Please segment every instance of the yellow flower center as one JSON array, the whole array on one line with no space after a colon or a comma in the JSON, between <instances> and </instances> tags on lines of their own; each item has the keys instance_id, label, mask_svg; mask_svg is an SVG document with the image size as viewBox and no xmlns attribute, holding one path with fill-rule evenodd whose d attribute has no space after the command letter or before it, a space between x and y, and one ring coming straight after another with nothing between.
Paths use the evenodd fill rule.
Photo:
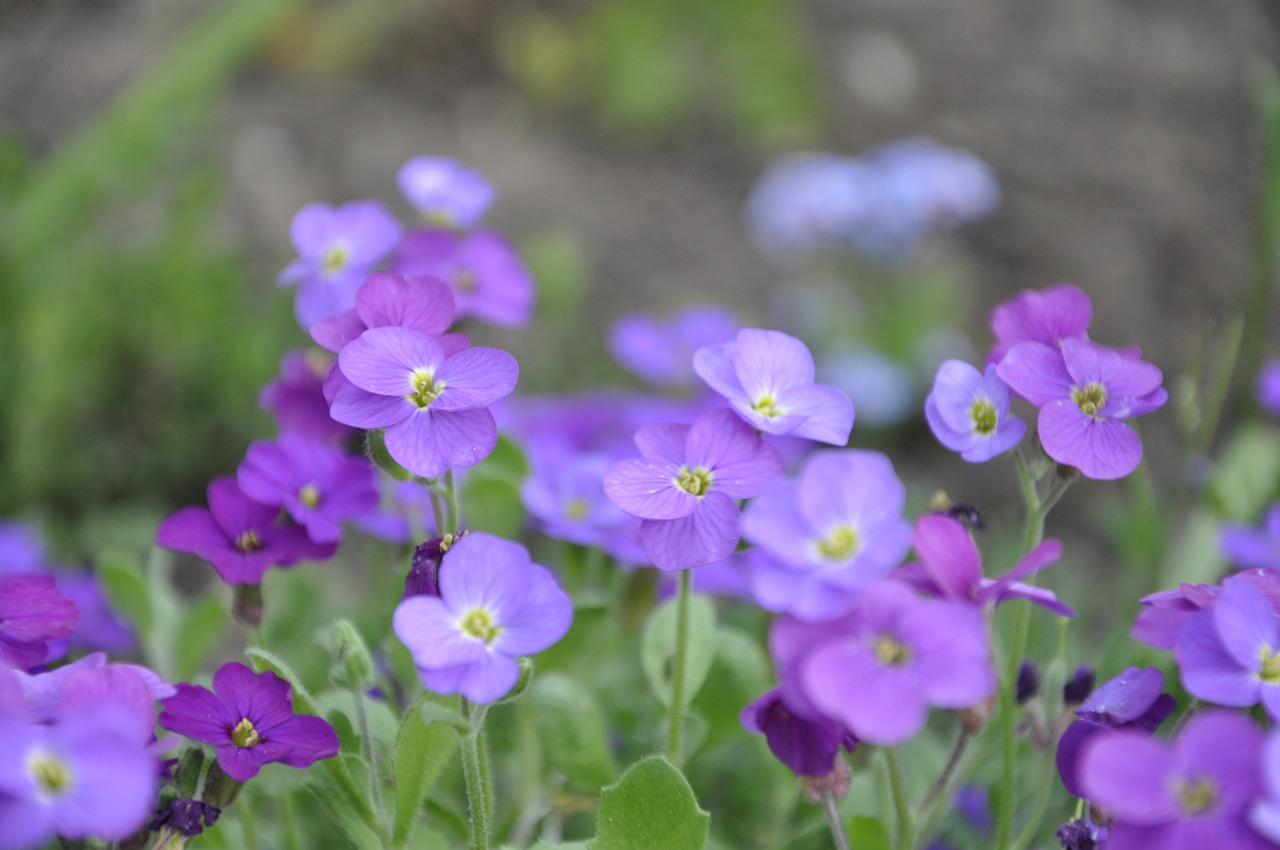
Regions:
<instances>
[{"instance_id":1,"label":"yellow flower center","mask_svg":"<svg viewBox=\"0 0 1280 850\"><path fill-rule=\"evenodd\" d=\"M1190 781L1177 780L1174 790L1185 813L1191 815L1203 814L1216 808L1218 799L1218 789L1212 778L1205 777Z\"/></svg>"},{"instance_id":2,"label":"yellow flower center","mask_svg":"<svg viewBox=\"0 0 1280 850\"><path fill-rule=\"evenodd\" d=\"M984 436L990 435L996 430L998 423L998 417L995 407L989 399L977 399L971 409L971 418L976 432Z\"/></svg>"},{"instance_id":3,"label":"yellow flower center","mask_svg":"<svg viewBox=\"0 0 1280 850\"><path fill-rule=\"evenodd\" d=\"M461 621L460 625L463 632L471 637L481 640L490 645L501 633L502 628L494 623L490 612L482 608L474 608L465 614Z\"/></svg>"},{"instance_id":4,"label":"yellow flower center","mask_svg":"<svg viewBox=\"0 0 1280 850\"><path fill-rule=\"evenodd\" d=\"M1280 653L1275 652L1269 646L1263 646L1260 651L1260 656L1262 667L1259 676L1264 683L1273 685L1280 684Z\"/></svg>"},{"instance_id":5,"label":"yellow flower center","mask_svg":"<svg viewBox=\"0 0 1280 850\"><path fill-rule=\"evenodd\" d=\"M566 503L564 510L565 516L571 520L580 520L584 518L589 510L589 506L586 500L582 499L572 499Z\"/></svg>"},{"instance_id":6,"label":"yellow flower center","mask_svg":"<svg viewBox=\"0 0 1280 850\"><path fill-rule=\"evenodd\" d=\"M263 545L262 541L255 529L248 529L237 536L234 541L235 548L242 553L248 554L259 551Z\"/></svg>"},{"instance_id":7,"label":"yellow flower center","mask_svg":"<svg viewBox=\"0 0 1280 850\"><path fill-rule=\"evenodd\" d=\"M879 661L886 666L894 666L906 663L910 658L910 652L908 648L894 638L888 635L879 635L873 645L873 651Z\"/></svg>"},{"instance_id":8,"label":"yellow flower center","mask_svg":"<svg viewBox=\"0 0 1280 850\"><path fill-rule=\"evenodd\" d=\"M469 293L475 290L477 283L475 273L468 269L460 269L455 274L455 285L460 292Z\"/></svg>"},{"instance_id":9,"label":"yellow flower center","mask_svg":"<svg viewBox=\"0 0 1280 850\"><path fill-rule=\"evenodd\" d=\"M433 370L421 368L416 370L411 374L410 381L413 391L406 398L420 409L424 409L441 394L445 384L435 381Z\"/></svg>"},{"instance_id":10,"label":"yellow flower center","mask_svg":"<svg viewBox=\"0 0 1280 850\"><path fill-rule=\"evenodd\" d=\"M817 542L816 547L822 558L832 561L846 561L858 551L860 540L857 530L850 525L843 524L836 527L826 539Z\"/></svg>"},{"instance_id":11,"label":"yellow flower center","mask_svg":"<svg viewBox=\"0 0 1280 850\"><path fill-rule=\"evenodd\" d=\"M766 392L759 397L751 406L752 410L768 418L775 418L786 413L778 405L776 397L771 393Z\"/></svg>"},{"instance_id":12,"label":"yellow flower center","mask_svg":"<svg viewBox=\"0 0 1280 850\"><path fill-rule=\"evenodd\" d=\"M326 250L321 257L321 264L323 272L326 276L333 276L342 270L347 263L349 254L348 249L342 245L335 245Z\"/></svg>"},{"instance_id":13,"label":"yellow flower center","mask_svg":"<svg viewBox=\"0 0 1280 850\"><path fill-rule=\"evenodd\" d=\"M692 469L686 466L681 468L675 481L676 485L681 489L697 497L705 495L712 486L712 476L710 470L703 467Z\"/></svg>"},{"instance_id":14,"label":"yellow flower center","mask_svg":"<svg viewBox=\"0 0 1280 850\"><path fill-rule=\"evenodd\" d=\"M1090 416L1096 416L1099 410L1107 403L1107 393L1105 387L1098 382L1091 382L1082 387L1073 387L1071 392L1072 398L1082 412Z\"/></svg>"},{"instance_id":15,"label":"yellow flower center","mask_svg":"<svg viewBox=\"0 0 1280 850\"><path fill-rule=\"evenodd\" d=\"M248 748L252 747L260 742L260 737L253 724L248 718L243 718L232 730L232 745L239 748Z\"/></svg>"},{"instance_id":16,"label":"yellow flower center","mask_svg":"<svg viewBox=\"0 0 1280 850\"><path fill-rule=\"evenodd\" d=\"M72 773L66 762L56 755L48 752L36 752L28 758L26 766L29 774L36 784L41 795L45 797L59 796L68 791L72 783Z\"/></svg>"},{"instance_id":17,"label":"yellow flower center","mask_svg":"<svg viewBox=\"0 0 1280 850\"><path fill-rule=\"evenodd\" d=\"M320 503L321 495L317 487L313 483L309 483L302 486L298 492L298 499L306 508L314 508Z\"/></svg>"}]
</instances>

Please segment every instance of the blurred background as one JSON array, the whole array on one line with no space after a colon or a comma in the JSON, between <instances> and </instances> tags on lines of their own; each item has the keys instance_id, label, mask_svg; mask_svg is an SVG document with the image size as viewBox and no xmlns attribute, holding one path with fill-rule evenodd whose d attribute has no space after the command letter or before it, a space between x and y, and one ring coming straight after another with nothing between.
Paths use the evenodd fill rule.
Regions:
<instances>
[{"instance_id":1,"label":"blurred background","mask_svg":"<svg viewBox=\"0 0 1280 850\"><path fill-rule=\"evenodd\" d=\"M981 359L990 307L1021 290L1073 281L1093 296L1095 340L1141 347L1164 371L1175 402L1142 425L1154 475L1068 497L1061 523L1089 528L1115 504L1154 504L1151 494L1186 483L1216 434L1203 395L1231 375L1233 340L1243 342L1226 415L1247 408L1252 371L1269 350L1266 334L1274 232L1275 82L1280 16L1269 0L947 2L943 0L555 0L4 0L0 19L0 516L39 518L72 553L136 508L141 529L174 506L201 501L207 480L236 466L249 440L274 433L255 397L286 349L306 343L274 278L292 257L288 222L302 204L378 198L407 213L393 181L400 164L420 153L454 157L487 175L501 193L489 223L510 235L540 282L539 320L523 331L476 330L476 337L517 354L524 391L546 393L614 382L637 384L604 356L604 327L627 310L670 311L689 302L724 302L748 324L784 327L850 362L849 381L890 393L862 399L852 444L888 449L920 504L938 487L1019 523L1011 469L967 466L936 446L918 412L938 359L953 354ZM992 215L920 244L902 264L779 265L753 245L742 211L754 183L779 154L803 149L853 155L914 134L973 152L995 173L1002 199ZM1107 557L1109 543L1086 541L1081 560Z\"/></svg>"}]
</instances>

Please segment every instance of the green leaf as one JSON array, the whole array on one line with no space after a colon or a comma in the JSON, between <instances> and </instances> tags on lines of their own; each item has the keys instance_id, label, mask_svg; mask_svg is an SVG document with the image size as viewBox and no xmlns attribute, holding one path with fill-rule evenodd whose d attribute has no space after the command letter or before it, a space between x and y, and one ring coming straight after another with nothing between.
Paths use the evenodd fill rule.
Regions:
<instances>
[{"instance_id":1,"label":"green leaf","mask_svg":"<svg viewBox=\"0 0 1280 850\"><path fill-rule=\"evenodd\" d=\"M311 714L319 714L315 700L288 665L270 651L257 647L248 647L244 653L250 658L256 671L271 670L292 685L293 705L296 713Z\"/></svg>"},{"instance_id":2,"label":"green leaf","mask_svg":"<svg viewBox=\"0 0 1280 850\"><path fill-rule=\"evenodd\" d=\"M860 850L891 850L892 842L886 826L879 819L867 816L855 816L848 824L847 836L852 847L856 847Z\"/></svg>"},{"instance_id":3,"label":"green leaf","mask_svg":"<svg viewBox=\"0 0 1280 850\"><path fill-rule=\"evenodd\" d=\"M150 638L153 624L149 587L143 577L141 567L129 556L119 551L109 550L103 553L97 565L96 572L99 581L103 587L112 606L126 620L136 627L144 643Z\"/></svg>"},{"instance_id":4,"label":"green leaf","mask_svg":"<svg viewBox=\"0 0 1280 850\"><path fill-rule=\"evenodd\" d=\"M567 676L553 672L539 677L534 684L532 696L538 731L550 764L583 789L593 791L613 780L617 774L617 766L606 742L606 729L598 704L590 690Z\"/></svg>"},{"instance_id":5,"label":"green leaf","mask_svg":"<svg viewBox=\"0 0 1280 850\"><path fill-rule=\"evenodd\" d=\"M524 526L526 519L518 485L502 478L468 475L462 486L462 503L467 527L509 539L518 537Z\"/></svg>"},{"instance_id":6,"label":"green leaf","mask_svg":"<svg viewBox=\"0 0 1280 850\"><path fill-rule=\"evenodd\" d=\"M185 681L196 673L220 641L229 616L225 601L217 597L203 597L186 612L180 624L175 648L176 678Z\"/></svg>"},{"instance_id":7,"label":"green leaf","mask_svg":"<svg viewBox=\"0 0 1280 850\"><path fill-rule=\"evenodd\" d=\"M603 790L598 813L596 838L588 844L589 850L700 850L706 846L710 816L699 807L691 787L683 775L661 756L651 756L638 762L628 769L619 782Z\"/></svg>"},{"instance_id":8,"label":"green leaf","mask_svg":"<svg viewBox=\"0 0 1280 850\"><path fill-rule=\"evenodd\" d=\"M326 765L326 772L316 772L308 787L320 802L321 806L342 830L357 850L382 850L384 845L373 825L372 814L367 801L356 788L354 781L338 756L321 763ZM332 767L329 763L338 763Z\"/></svg>"},{"instance_id":9,"label":"green leaf","mask_svg":"<svg viewBox=\"0 0 1280 850\"><path fill-rule=\"evenodd\" d=\"M705 745L711 748L741 735L738 717L743 708L770 687L769 663L757 640L739 629L721 627L715 634L715 654L704 686L692 704L693 710L704 715L708 725L708 733Z\"/></svg>"},{"instance_id":10,"label":"green leaf","mask_svg":"<svg viewBox=\"0 0 1280 850\"><path fill-rule=\"evenodd\" d=\"M670 706L672 667L674 661L677 618L677 599L672 599L657 609L646 625L641 638L641 661L646 675L655 694L664 706ZM708 674L715 653L715 612L711 601L703 596L695 595L690 600L688 644L684 689L684 710L697 694Z\"/></svg>"},{"instance_id":11,"label":"green leaf","mask_svg":"<svg viewBox=\"0 0 1280 850\"><path fill-rule=\"evenodd\" d=\"M429 721L419 705L407 712L396 736L393 755L393 774L395 778L395 813L393 825L393 843L396 848L403 847L427 794L447 766L458 743L458 736L447 724Z\"/></svg>"},{"instance_id":12,"label":"green leaf","mask_svg":"<svg viewBox=\"0 0 1280 850\"><path fill-rule=\"evenodd\" d=\"M551 844L540 840L530 850L587 850L588 844L584 842L576 842L560 844Z\"/></svg>"},{"instance_id":13,"label":"green leaf","mask_svg":"<svg viewBox=\"0 0 1280 850\"><path fill-rule=\"evenodd\" d=\"M1238 521L1252 522L1260 515L1265 505L1275 496L1280 475L1280 431L1267 426L1255 425L1245 427L1236 433L1223 451L1221 459L1210 473L1207 489L1225 516Z\"/></svg>"}]
</instances>

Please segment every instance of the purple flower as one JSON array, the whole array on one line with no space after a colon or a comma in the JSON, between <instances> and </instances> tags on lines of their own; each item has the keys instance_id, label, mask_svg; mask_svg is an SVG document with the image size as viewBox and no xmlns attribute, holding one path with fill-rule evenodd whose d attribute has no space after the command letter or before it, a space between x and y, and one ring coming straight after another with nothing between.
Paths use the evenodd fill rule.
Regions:
<instances>
[{"instance_id":1,"label":"purple flower","mask_svg":"<svg viewBox=\"0 0 1280 850\"><path fill-rule=\"evenodd\" d=\"M353 429L332 419L322 388L324 380L334 364L334 359L321 351L296 349L285 353L281 361L279 375L262 388L258 400L259 407L271 411L281 432L293 432L313 439L339 444L353 434Z\"/></svg>"},{"instance_id":2,"label":"purple flower","mask_svg":"<svg viewBox=\"0 0 1280 850\"><path fill-rule=\"evenodd\" d=\"M400 234L400 226L386 208L377 201L357 201L335 208L323 203L315 203L302 208L291 222L291 237L299 257L282 272L277 280L282 284L299 284L294 314L304 331L320 319L352 308L356 291L367 274L395 246Z\"/></svg>"},{"instance_id":3,"label":"purple flower","mask_svg":"<svg viewBox=\"0 0 1280 850\"><path fill-rule=\"evenodd\" d=\"M707 346L698 350L694 358L694 367L698 375L718 393L726 398L744 419L761 431L771 434L786 434L841 446L847 443L854 418L853 405L844 393L833 387L814 383L814 362L804 342L780 332L756 329L742 329L734 341Z\"/></svg>"},{"instance_id":4,"label":"purple flower","mask_svg":"<svg viewBox=\"0 0 1280 850\"><path fill-rule=\"evenodd\" d=\"M1064 850L1094 850L1103 845L1108 835L1108 830L1095 825L1086 819L1079 819L1070 821L1061 825L1056 832L1055 836Z\"/></svg>"},{"instance_id":5,"label":"purple flower","mask_svg":"<svg viewBox=\"0 0 1280 850\"><path fill-rule=\"evenodd\" d=\"M210 828L215 825L222 811L202 801L186 798L178 798L170 801L150 822L148 828L156 832L167 828L188 837L192 837L202 834L205 828Z\"/></svg>"},{"instance_id":6,"label":"purple flower","mask_svg":"<svg viewBox=\"0 0 1280 850\"><path fill-rule=\"evenodd\" d=\"M800 661L801 685L814 706L825 715L840 721L862 741L888 747L908 740L923 728L930 705L953 709L972 707L991 695L996 683L982 614L970 606L951 602L921 600L906 585L884 580L865 592L845 631L833 635L810 650Z\"/></svg>"},{"instance_id":7,"label":"purple flower","mask_svg":"<svg viewBox=\"0 0 1280 850\"><path fill-rule=\"evenodd\" d=\"M1140 600L1145 607L1139 614L1131 633L1134 638L1156 648L1171 650L1175 648L1180 630L1188 615L1213 607L1223 590L1217 585L1194 585L1183 583L1177 589L1152 593ZM1280 615L1280 572L1270 569L1253 569L1237 573L1240 578L1250 582L1265 595Z\"/></svg>"},{"instance_id":8,"label":"purple flower","mask_svg":"<svg viewBox=\"0 0 1280 850\"><path fill-rule=\"evenodd\" d=\"M438 278L427 275L402 276L398 274L373 273L363 282L356 294L354 308L317 322L309 330L316 343L333 353L340 353L343 347L368 329L378 327L404 327L432 336L450 355L469 346L467 338L459 334L445 334L455 319L454 300L448 285Z\"/></svg>"},{"instance_id":9,"label":"purple flower","mask_svg":"<svg viewBox=\"0 0 1280 850\"><path fill-rule=\"evenodd\" d=\"M485 347L469 348L449 355L434 338L404 327L371 328L341 350L339 366L350 384L339 390L330 409L335 419L362 428L385 428L385 444L392 458L415 474L428 478L439 476L452 467L478 464L493 450L497 440L496 424L487 406L512 392L519 374L516 362L507 352Z\"/></svg>"},{"instance_id":10,"label":"purple flower","mask_svg":"<svg viewBox=\"0 0 1280 850\"><path fill-rule=\"evenodd\" d=\"M1280 360L1271 360L1264 365L1257 376L1255 389L1257 400L1262 409L1273 414L1280 413Z\"/></svg>"},{"instance_id":11,"label":"purple flower","mask_svg":"<svg viewBox=\"0 0 1280 850\"><path fill-rule=\"evenodd\" d=\"M450 227L469 228L482 218L494 200L495 191L482 175L464 167L454 159L422 156L411 159L401 168L397 176L398 186L406 198L427 220Z\"/></svg>"},{"instance_id":12,"label":"purple flower","mask_svg":"<svg viewBox=\"0 0 1280 850\"><path fill-rule=\"evenodd\" d=\"M207 496L209 508L192 507L184 508L162 522L156 532L156 545L177 551L188 552L208 561L227 584L258 584L267 569L273 566L289 566L303 559L322 560L332 557L337 543L313 543L303 528L290 523L278 524L279 508L262 504L251 499L242 491L233 477L218 477L208 485Z\"/></svg>"},{"instance_id":13,"label":"purple flower","mask_svg":"<svg viewBox=\"0 0 1280 850\"><path fill-rule=\"evenodd\" d=\"M779 689L774 689L760 696L740 713L740 722L749 732L765 735L770 750L777 759L798 775L818 777L831 774L835 760L842 746L851 751L856 747L857 740L837 723L826 719L810 720L800 716L788 707Z\"/></svg>"},{"instance_id":14,"label":"purple flower","mask_svg":"<svg viewBox=\"0 0 1280 850\"><path fill-rule=\"evenodd\" d=\"M516 327L526 325L531 318L536 292L535 282L506 238L494 231L480 231L464 236L440 229L418 229L408 233L402 241L392 262L392 270L403 275L431 275L448 282L452 289L458 317L473 316L482 321L503 327Z\"/></svg>"},{"instance_id":15,"label":"purple flower","mask_svg":"<svg viewBox=\"0 0 1280 850\"><path fill-rule=\"evenodd\" d=\"M34 529L24 523L14 522L0 522L0 575L38 572L45 567L45 556L43 544Z\"/></svg>"},{"instance_id":16,"label":"purple flower","mask_svg":"<svg viewBox=\"0 0 1280 850\"><path fill-rule=\"evenodd\" d=\"M516 685L520 669L516 657L537 654L565 636L572 620L572 603L547 569L532 562L524 546L484 534L472 533L457 541L445 554L439 570L439 596L417 595L400 602L393 619L395 632L412 654L425 688L438 693L458 693L475 702L488 703L501 699Z\"/></svg>"},{"instance_id":17,"label":"purple flower","mask_svg":"<svg viewBox=\"0 0 1280 850\"><path fill-rule=\"evenodd\" d=\"M784 261L842 245L847 234L871 217L873 176L865 165L851 158L829 154L793 154L777 159L759 178L746 205L747 224L757 248L775 259Z\"/></svg>"},{"instance_id":18,"label":"purple flower","mask_svg":"<svg viewBox=\"0 0 1280 850\"><path fill-rule=\"evenodd\" d=\"M243 664L233 662L223 665L213 676L213 692L201 686L184 683L177 685L178 693L162 702L163 710L158 720L160 727L214 747L219 766L230 777L243 783L257 775L262 765L276 761L292 767L305 768L317 760L337 755L339 748L338 738L331 725L320 717L293 714L291 685L269 671L256 674Z\"/></svg>"},{"instance_id":19,"label":"purple flower","mask_svg":"<svg viewBox=\"0 0 1280 850\"><path fill-rule=\"evenodd\" d=\"M1006 574L996 579L983 578L981 556L969 532L957 519L943 515L926 515L918 519L911 542L921 561L907 564L892 574L895 579L907 582L929 595L980 606L995 606L1008 599L1026 599L1062 616L1076 617L1074 609L1059 600L1051 590L1036 587L1017 581L1056 562L1062 554L1062 544L1055 540L1044 541L1027 554Z\"/></svg>"},{"instance_id":20,"label":"purple flower","mask_svg":"<svg viewBox=\"0 0 1280 850\"><path fill-rule=\"evenodd\" d=\"M56 834L73 840L94 836L113 841L123 840L142 827L156 802L157 766L153 756L131 736L132 718L111 704L65 714L55 725L29 723L14 715L0 715L0 808L0 844L9 850L41 847Z\"/></svg>"},{"instance_id":21,"label":"purple flower","mask_svg":"<svg viewBox=\"0 0 1280 850\"><path fill-rule=\"evenodd\" d=\"M607 498L603 483L605 474L612 464L611 458L602 454L569 454L531 442L530 458L533 474L521 488L522 500L531 517L537 520L542 532L552 538L587 546L599 545L610 532L614 532L627 523L629 516Z\"/></svg>"},{"instance_id":22,"label":"purple flower","mask_svg":"<svg viewBox=\"0 0 1280 850\"><path fill-rule=\"evenodd\" d=\"M989 364L999 363L1014 345L1021 342L1036 342L1057 348L1067 339L1076 338L1085 339L1092 319L1092 304L1087 294L1075 285L1064 284L1041 291L1024 290L1016 297L997 306L993 311L991 319L991 330L997 341L986 359Z\"/></svg>"},{"instance_id":23,"label":"purple flower","mask_svg":"<svg viewBox=\"0 0 1280 850\"><path fill-rule=\"evenodd\" d=\"M1238 576L1226 579L1220 595L1211 609L1192 614L1184 621L1175 647L1184 686L1194 696L1216 704L1241 707L1254 705L1260 700L1272 718L1280 718L1280 650L1280 621L1272 604L1263 593L1249 581Z\"/></svg>"},{"instance_id":24,"label":"purple flower","mask_svg":"<svg viewBox=\"0 0 1280 850\"><path fill-rule=\"evenodd\" d=\"M1261 765L1262 732L1245 716L1222 711L1205 711L1189 720L1173 746L1143 735L1114 731L1098 737L1083 754L1081 773L1086 796L1114 819L1106 844L1107 850L1166 850L1206 847L1248 850L1272 846L1249 827L1247 809L1263 789Z\"/></svg>"},{"instance_id":25,"label":"purple flower","mask_svg":"<svg viewBox=\"0 0 1280 850\"><path fill-rule=\"evenodd\" d=\"M947 360L939 369L932 391L925 401L925 415L933 434L946 447L961 454L962 458L970 462L985 462L1014 447L1023 437L1026 427L1025 422L1019 418L1010 416L1010 388L997 376L995 365L988 365L984 374L960 360Z\"/></svg>"},{"instance_id":26,"label":"purple flower","mask_svg":"<svg viewBox=\"0 0 1280 850\"><path fill-rule=\"evenodd\" d=\"M983 836L989 836L993 825L988 789L978 785L966 784L957 789L955 799L956 808L977 833Z\"/></svg>"},{"instance_id":27,"label":"purple flower","mask_svg":"<svg viewBox=\"0 0 1280 850\"><path fill-rule=\"evenodd\" d=\"M8 577L0 577L0 662L21 669L30 668L48 659L50 652L49 641L70 636L75 630L79 616L74 604L55 589L53 577L45 575L17 575Z\"/></svg>"},{"instance_id":28,"label":"purple flower","mask_svg":"<svg viewBox=\"0 0 1280 850\"><path fill-rule=\"evenodd\" d=\"M424 485L414 480L398 481L388 474L379 472L378 479L382 495L382 502L374 512L354 520L354 524L360 531L383 541L394 543L408 543L436 533L430 490Z\"/></svg>"},{"instance_id":29,"label":"purple flower","mask_svg":"<svg viewBox=\"0 0 1280 850\"><path fill-rule=\"evenodd\" d=\"M115 693L120 698L112 698L134 720L126 725L139 728L153 720L154 708L149 702L171 696L177 691L148 668L130 664L108 663L105 653L97 652L52 670L32 675L15 671L21 697L19 710L31 723L54 724L86 691L99 694ZM98 684L106 686L86 688L87 679L68 689L69 683L87 673L99 673L104 671L108 674L106 680L98 680ZM137 697L137 690L129 681L135 678L143 682L148 696L147 704ZM78 700L87 704L95 700L91 698Z\"/></svg>"},{"instance_id":30,"label":"purple flower","mask_svg":"<svg viewBox=\"0 0 1280 850\"><path fill-rule=\"evenodd\" d=\"M1280 843L1280 732L1273 731L1268 736L1262 758L1266 795L1254 803L1249 812L1249 821L1256 830L1276 843Z\"/></svg>"},{"instance_id":31,"label":"purple flower","mask_svg":"<svg viewBox=\"0 0 1280 850\"><path fill-rule=\"evenodd\" d=\"M609 330L607 340L608 349L616 361L629 371L648 382L661 387L681 387L695 385L696 379L692 364L694 353L701 347L734 339L741 325L731 311L717 306L694 305L681 308L665 321L649 313L630 313L616 320Z\"/></svg>"},{"instance_id":32,"label":"purple flower","mask_svg":"<svg viewBox=\"0 0 1280 850\"><path fill-rule=\"evenodd\" d=\"M1266 568L1280 571L1280 502L1268 507L1261 527L1232 523L1223 524L1220 539L1221 551L1239 568Z\"/></svg>"},{"instance_id":33,"label":"purple flower","mask_svg":"<svg viewBox=\"0 0 1280 850\"><path fill-rule=\"evenodd\" d=\"M742 530L747 540L772 556L772 561L755 562L752 572L753 596L769 611L786 611L811 622L828 619L850 611L861 591L873 584L900 562L908 547L910 525L902 516L906 493L888 458L877 452L857 450L815 452L807 461L798 481L771 481L743 513Z\"/></svg>"},{"instance_id":34,"label":"purple flower","mask_svg":"<svg viewBox=\"0 0 1280 850\"><path fill-rule=\"evenodd\" d=\"M782 473L781 457L731 411L721 407L700 415L692 426L667 423L644 426L635 433L635 441L643 457L626 459L613 465L604 476L605 493L619 508L641 519L640 542L656 567L666 570L688 569L724 559L735 549L739 538L739 511L735 499L753 498L768 481Z\"/></svg>"},{"instance_id":35,"label":"purple flower","mask_svg":"<svg viewBox=\"0 0 1280 850\"><path fill-rule=\"evenodd\" d=\"M1126 354L1075 337L1063 340L1061 350L1036 342L1020 342L1012 347L996 369L999 376L1023 397L1040 408L1037 431L1046 453L1058 462L1079 468L1086 477L1107 480L1123 477L1136 469L1142 457L1141 439L1122 420L1152 412L1167 400L1167 394L1160 386L1162 375L1159 368Z\"/></svg>"},{"instance_id":36,"label":"purple flower","mask_svg":"<svg viewBox=\"0 0 1280 850\"><path fill-rule=\"evenodd\" d=\"M74 604L79 614L79 621L75 631L69 638L69 646L79 649L101 650L118 653L132 652L136 645L134 633L129 624L117 615L111 608L96 575L90 571L79 570L54 573L56 589Z\"/></svg>"},{"instance_id":37,"label":"purple flower","mask_svg":"<svg viewBox=\"0 0 1280 850\"><path fill-rule=\"evenodd\" d=\"M373 468L364 458L350 456L323 443L295 434L282 434L276 442L257 441L251 445L237 471L237 482L246 496L265 505L282 506L315 543L337 543L341 537L341 522L368 514L376 508L379 500Z\"/></svg>"}]
</instances>

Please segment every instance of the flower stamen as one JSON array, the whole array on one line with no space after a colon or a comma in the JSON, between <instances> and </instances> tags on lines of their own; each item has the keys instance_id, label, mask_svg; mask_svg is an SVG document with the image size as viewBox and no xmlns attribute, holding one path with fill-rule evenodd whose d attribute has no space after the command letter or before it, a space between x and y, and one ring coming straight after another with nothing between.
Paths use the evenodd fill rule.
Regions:
<instances>
[{"instance_id":1,"label":"flower stamen","mask_svg":"<svg viewBox=\"0 0 1280 850\"><path fill-rule=\"evenodd\" d=\"M677 487L697 497L702 497L710 490L712 483L711 471L703 467L692 469L686 466L681 468L675 481Z\"/></svg>"}]
</instances>

